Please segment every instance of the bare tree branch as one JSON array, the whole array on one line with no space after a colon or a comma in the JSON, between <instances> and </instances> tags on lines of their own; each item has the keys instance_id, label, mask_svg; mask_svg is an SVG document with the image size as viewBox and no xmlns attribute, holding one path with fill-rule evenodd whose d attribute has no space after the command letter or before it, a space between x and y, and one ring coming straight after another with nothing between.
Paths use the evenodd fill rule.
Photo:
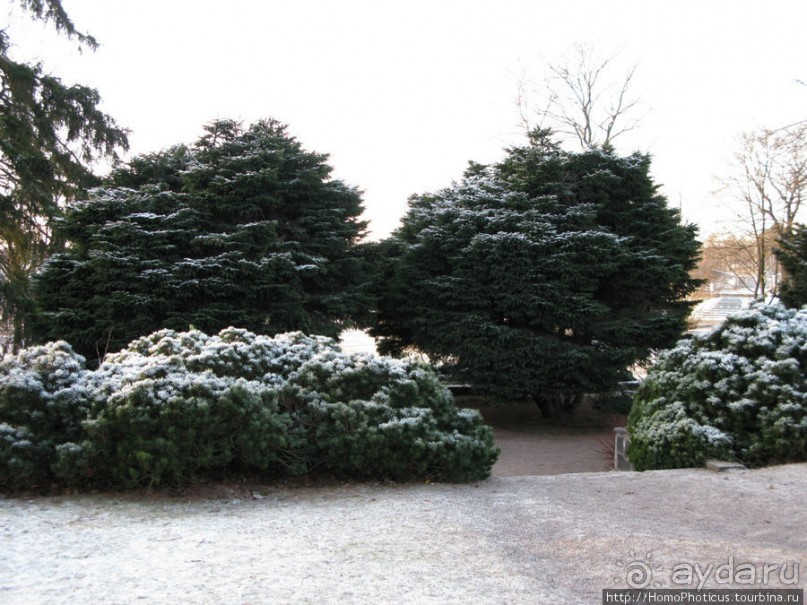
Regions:
<instances>
[{"instance_id":1,"label":"bare tree branch","mask_svg":"<svg viewBox=\"0 0 807 605\"><path fill-rule=\"evenodd\" d=\"M773 130L763 129L742 135L740 150L734 155L737 172L723 181L730 190L739 206L735 213L741 218L745 235L755 242L754 270L756 277L755 295L760 298L770 294L775 295L782 277L778 261L772 252L781 237L792 233L798 220L807 181L807 120Z\"/></svg>"},{"instance_id":2,"label":"bare tree branch","mask_svg":"<svg viewBox=\"0 0 807 605\"><path fill-rule=\"evenodd\" d=\"M561 64L552 64L548 66L549 77L532 93L542 100L541 108L536 110L530 107L527 88L523 79L518 84L518 106L522 124L530 131L533 120L528 117L534 115L540 127L548 126L557 133L573 140L583 149L609 146L619 136L636 128L638 122L626 118L637 106L639 102L630 96L632 82L637 68L632 66L625 77L615 82L607 77L614 58L597 59L587 47L579 45L573 48L575 57Z\"/></svg>"}]
</instances>

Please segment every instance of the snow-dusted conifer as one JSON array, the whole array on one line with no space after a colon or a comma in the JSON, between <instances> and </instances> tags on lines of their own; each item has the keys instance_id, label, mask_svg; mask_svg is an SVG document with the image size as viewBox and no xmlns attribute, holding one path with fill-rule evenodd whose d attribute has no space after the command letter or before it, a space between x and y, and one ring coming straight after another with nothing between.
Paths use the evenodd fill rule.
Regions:
<instances>
[{"instance_id":1,"label":"snow-dusted conifer","mask_svg":"<svg viewBox=\"0 0 807 605\"><path fill-rule=\"evenodd\" d=\"M807 226L799 225L792 233L781 238L780 247L775 251L784 271L784 280L781 286L780 297L785 304L791 307L796 308L807 305Z\"/></svg>"},{"instance_id":2,"label":"snow-dusted conifer","mask_svg":"<svg viewBox=\"0 0 807 605\"><path fill-rule=\"evenodd\" d=\"M376 250L383 259L377 282L379 309L373 334L381 338L381 350L398 354L411 347L445 362L456 378L506 402L531 396L548 412L554 403L569 407L584 393L606 392L628 377L627 367L646 360L654 349L671 346L684 330L690 307L684 298L697 284L689 276L698 254L694 227L681 224L678 211L669 208L649 175L650 159L643 155L620 157L609 151L564 152L540 135L527 147L511 149L503 162L492 166L472 165L461 181L437 193L413 196L402 227Z\"/></svg>"},{"instance_id":3,"label":"snow-dusted conifer","mask_svg":"<svg viewBox=\"0 0 807 605\"><path fill-rule=\"evenodd\" d=\"M49 259L39 277L37 292L41 314L36 327L40 340L65 339L90 360L119 349L130 341L161 328L186 329L191 326L210 332L233 326L270 334L294 330L334 336L361 305L354 286L360 275L353 248L366 226L358 218L362 210L359 191L331 178L325 155L305 151L282 124L267 119L245 128L229 120L207 125L205 134L190 150L180 146L133 160L129 166L114 171L106 188L95 190L90 199L75 205L67 214L61 233L71 243L66 251Z\"/></svg>"}]
</instances>

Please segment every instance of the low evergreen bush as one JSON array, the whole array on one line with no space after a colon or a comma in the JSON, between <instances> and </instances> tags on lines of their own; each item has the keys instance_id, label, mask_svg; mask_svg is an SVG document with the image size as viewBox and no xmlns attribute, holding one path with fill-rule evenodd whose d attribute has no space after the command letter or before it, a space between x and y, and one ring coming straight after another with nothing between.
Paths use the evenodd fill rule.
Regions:
<instances>
[{"instance_id":1,"label":"low evergreen bush","mask_svg":"<svg viewBox=\"0 0 807 605\"><path fill-rule=\"evenodd\" d=\"M681 341L677 346L661 355L636 394L628 425L631 436L629 458L638 470L700 466L709 458L732 460L755 466L807 460L807 308L789 310L780 305L755 304L751 309L734 315L710 334Z\"/></svg>"},{"instance_id":2,"label":"low evergreen bush","mask_svg":"<svg viewBox=\"0 0 807 605\"><path fill-rule=\"evenodd\" d=\"M9 355L0 360L0 485L42 484L52 478L50 469L84 434L84 421L88 418L90 403L84 392L83 385L86 374L83 357L76 354L68 344L62 341L22 350L16 355Z\"/></svg>"},{"instance_id":3,"label":"low evergreen bush","mask_svg":"<svg viewBox=\"0 0 807 605\"><path fill-rule=\"evenodd\" d=\"M236 472L260 473L273 477L318 471L361 479L424 479L468 481L486 477L498 454L491 432L476 411L456 409L452 396L430 368L419 364L360 354L344 355L332 339L289 333L272 338L229 327L213 337L196 330L181 333L166 329L132 342L126 349L108 356L96 371L87 371L81 358L64 343L54 343L5 358L0 367L0 485L13 488L58 484L125 487L177 485Z\"/></svg>"}]
</instances>

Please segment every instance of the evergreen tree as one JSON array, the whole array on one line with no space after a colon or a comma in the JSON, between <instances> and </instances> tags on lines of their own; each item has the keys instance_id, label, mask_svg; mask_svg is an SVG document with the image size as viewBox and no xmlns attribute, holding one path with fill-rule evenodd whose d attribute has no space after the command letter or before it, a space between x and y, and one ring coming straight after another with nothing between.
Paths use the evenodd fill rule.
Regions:
<instances>
[{"instance_id":1,"label":"evergreen tree","mask_svg":"<svg viewBox=\"0 0 807 605\"><path fill-rule=\"evenodd\" d=\"M16 62L10 55L12 45L4 29L0 34L0 322L12 324L14 345L18 347L28 336L27 320L33 309L30 291L30 276L38 269L48 252L60 244L52 235L52 223L60 214L62 205L74 199L95 181L90 168L97 158L115 155L116 149L127 146L126 133L107 115L98 109L100 98L96 90L80 85L66 86L60 79L44 73L42 66ZM58 31L78 40L80 45L95 48L98 44L92 37L77 30L63 9L59 0L21 0L21 4L35 18L52 22Z\"/></svg>"},{"instance_id":2,"label":"evergreen tree","mask_svg":"<svg viewBox=\"0 0 807 605\"><path fill-rule=\"evenodd\" d=\"M622 159L610 151L563 152L542 133L536 133L527 147L510 149L506 160L494 166L471 165L462 181L438 193L414 196L401 228L377 249L385 258L376 274L379 307L372 333L381 339L381 350L397 354L411 347L447 364L456 379L473 384L481 391L507 401L532 396L547 412L553 403L570 407L582 394L605 392L628 377L627 367L647 359L653 350L672 345L684 330L691 305L683 300L698 284L688 276L699 253L693 226L681 225L678 212L669 208L649 176L650 158L637 154Z\"/></svg>"},{"instance_id":3,"label":"evergreen tree","mask_svg":"<svg viewBox=\"0 0 807 605\"><path fill-rule=\"evenodd\" d=\"M792 308L799 308L807 304L807 225L797 225L792 233L781 238L779 242L780 246L775 252L783 268L784 278L780 288L780 298L785 305Z\"/></svg>"},{"instance_id":4,"label":"evergreen tree","mask_svg":"<svg viewBox=\"0 0 807 605\"><path fill-rule=\"evenodd\" d=\"M82 354L93 359L160 328L187 329L189 325L210 333L231 326L266 334L295 330L335 336L364 303L356 287L360 266L353 250L366 225L358 219L362 209L359 191L331 178L325 155L305 151L282 124L268 119L245 128L233 121L217 121L206 127L204 136L191 148L177 146L165 152L136 158L126 167L113 172L107 187L95 190L89 200L76 204L67 214L61 233L70 247L47 261L36 285L41 310L36 333L41 340L65 338Z\"/></svg>"}]
</instances>

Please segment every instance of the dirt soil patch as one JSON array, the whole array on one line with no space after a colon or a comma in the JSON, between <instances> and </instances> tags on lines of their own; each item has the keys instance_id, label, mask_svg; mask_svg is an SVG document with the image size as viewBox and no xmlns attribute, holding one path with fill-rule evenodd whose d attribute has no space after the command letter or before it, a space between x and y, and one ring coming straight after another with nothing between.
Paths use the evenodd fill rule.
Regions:
<instances>
[{"instance_id":1,"label":"dirt soil patch","mask_svg":"<svg viewBox=\"0 0 807 605\"><path fill-rule=\"evenodd\" d=\"M625 418L595 410L588 404L580 407L573 415L550 418L543 418L536 404L526 402L497 407L486 405L481 401L468 400L464 402L460 399L457 405L478 408L487 423L493 427L496 444L502 451L491 473L495 476L528 476L607 471L613 467L614 426L625 426Z\"/></svg>"}]
</instances>

